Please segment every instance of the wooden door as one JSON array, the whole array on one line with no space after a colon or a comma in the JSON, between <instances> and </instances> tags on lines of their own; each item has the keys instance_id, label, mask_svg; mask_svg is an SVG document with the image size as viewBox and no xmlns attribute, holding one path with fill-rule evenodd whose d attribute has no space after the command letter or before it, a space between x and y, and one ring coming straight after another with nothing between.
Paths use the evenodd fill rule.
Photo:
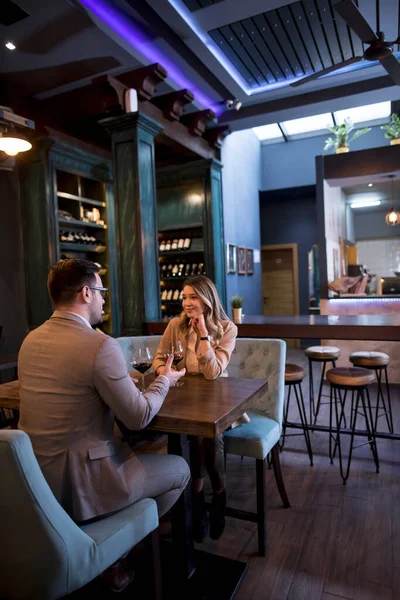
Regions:
<instances>
[{"instance_id":1,"label":"wooden door","mask_svg":"<svg viewBox=\"0 0 400 600\"><path fill-rule=\"evenodd\" d=\"M284 244L286 245L263 246L262 251L262 281L263 303L263 314L271 316L276 315L294 315L299 314L298 281L297 244ZM297 343L288 343L291 347L298 347Z\"/></svg>"}]
</instances>

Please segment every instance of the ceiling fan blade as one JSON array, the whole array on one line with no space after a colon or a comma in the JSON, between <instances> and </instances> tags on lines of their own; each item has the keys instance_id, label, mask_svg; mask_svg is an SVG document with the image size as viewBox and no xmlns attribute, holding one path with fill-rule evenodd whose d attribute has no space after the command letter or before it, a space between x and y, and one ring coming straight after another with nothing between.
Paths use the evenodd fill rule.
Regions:
<instances>
[{"instance_id":1,"label":"ceiling fan blade","mask_svg":"<svg viewBox=\"0 0 400 600\"><path fill-rule=\"evenodd\" d=\"M354 57L338 64L332 65L332 66L317 72L311 75L298 80L290 84L291 87L297 87L304 84L319 78L327 74L335 71L350 65L363 59L360 57Z\"/></svg>"},{"instance_id":2,"label":"ceiling fan blade","mask_svg":"<svg viewBox=\"0 0 400 600\"><path fill-rule=\"evenodd\" d=\"M400 85L400 64L397 59L394 55L390 55L390 56L382 60L381 63L396 85Z\"/></svg>"},{"instance_id":3,"label":"ceiling fan blade","mask_svg":"<svg viewBox=\"0 0 400 600\"><path fill-rule=\"evenodd\" d=\"M348 25L364 43L369 43L376 39L378 39L376 34L372 29L362 14L354 3L350 0L342 0L333 5L335 10L338 12Z\"/></svg>"}]
</instances>

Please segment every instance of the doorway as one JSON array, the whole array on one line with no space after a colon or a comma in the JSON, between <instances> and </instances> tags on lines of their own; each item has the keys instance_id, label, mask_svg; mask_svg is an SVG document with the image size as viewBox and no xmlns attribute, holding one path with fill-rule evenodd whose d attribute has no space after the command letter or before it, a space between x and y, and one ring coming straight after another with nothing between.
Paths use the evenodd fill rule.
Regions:
<instances>
[{"instance_id":1,"label":"doorway","mask_svg":"<svg viewBox=\"0 0 400 600\"><path fill-rule=\"evenodd\" d=\"M261 247L262 252L262 283L263 305L263 314L268 316L281 315L299 315L299 309L298 257L298 250L297 243L290 244L264 245ZM287 340L288 347L300 348L299 340Z\"/></svg>"}]
</instances>

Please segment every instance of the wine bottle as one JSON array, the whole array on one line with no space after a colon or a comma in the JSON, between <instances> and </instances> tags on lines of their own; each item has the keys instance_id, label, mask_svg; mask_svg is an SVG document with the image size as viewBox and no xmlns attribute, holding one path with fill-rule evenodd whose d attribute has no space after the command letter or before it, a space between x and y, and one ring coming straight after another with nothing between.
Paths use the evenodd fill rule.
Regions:
<instances>
[{"instance_id":1,"label":"wine bottle","mask_svg":"<svg viewBox=\"0 0 400 600\"><path fill-rule=\"evenodd\" d=\"M173 293L173 298L171 298L175 301L177 301L179 298L179 293L180 293L179 289L175 289L175 291Z\"/></svg>"},{"instance_id":2,"label":"wine bottle","mask_svg":"<svg viewBox=\"0 0 400 600\"><path fill-rule=\"evenodd\" d=\"M173 291L171 288L170 290L168 290L167 296L167 300L170 301L172 299Z\"/></svg>"},{"instance_id":3,"label":"wine bottle","mask_svg":"<svg viewBox=\"0 0 400 600\"><path fill-rule=\"evenodd\" d=\"M197 263L193 263L192 266L191 275L195 275L197 271Z\"/></svg>"},{"instance_id":4,"label":"wine bottle","mask_svg":"<svg viewBox=\"0 0 400 600\"><path fill-rule=\"evenodd\" d=\"M179 296L179 300L181 300L182 302L183 296L183 288L180 292Z\"/></svg>"},{"instance_id":5,"label":"wine bottle","mask_svg":"<svg viewBox=\"0 0 400 600\"><path fill-rule=\"evenodd\" d=\"M72 233L73 232L69 232L67 235L68 239L69 244L70 243L74 242L74 237Z\"/></svg>"},{"instance_id":6,"label":"wine bottle","mask_svg":"<svg viewBox=\"0 0 400 600\"><path fill-rule=\"evenodd\" d=\"M204 265L203 263L199 263L198 269L197 272L198 275L201 275L203 271L203 267Z\"/></svg>"},{"instance_id":7,"label":"wine bottle","mask_svg":"<svg viewBox=\"0 0 400 600\"><path fill-rule=\"evenodd\" d=\"M187 250L190 248L191 242L191 240L188 236L186 239L185 237L184 244L184 249Z\"/></svg>"},{"instance_id":8,"label":"wine bottle","mask_svg":"<svg viewBox=\"0 0 400 600\"><path fill-rule=\"evenodd\" d=\"M180 263L179 265L178 272L178 276L181 277L183 275L184 263Z\"/></svg>"},{"instance_id":9,"label":"wine bottle","mask_svg":"<svg viewBox=\"0 0 400 600\"><path fill-rule=\"evenodd\" d=\"M171 249L171 242L172 241L168 240L167 239L165 247L165 251L170 251Z\"/></svg>"},{"instance_id":10,"label":"wine bottle","mask_svg":"<svg viewBox=\"0 0 400 600\"><path fill-rule=\"evenodd\" d=\"M162 279L166 277L167 273L167 266L166 264L162 264L161 266L160 275Z\"/></svg>"},{"instance_id":11,"label":"wine bottle","mask_svg":"<svg viewBox=\"0 0 400 600\"><path fill-rule=\"evenodd\" d=\"M160 252L164 252L165 250L166 243L165 240L162 240L160 244L159 249Z\"/></svg>"},{"instance_id":12,"label":"wine bottle","mask_svg":"<svg viewBox=\"0 0 400 600\"><path fill-rule=\"evenodd\" d=\"M171 248L172 251L176 251L178 248L178 239L174 238L176 239L173 239L172 243Z\"/></svg>"},{"instance_id":13,"label":"wine bottle","mask_svg":"<svg viewBox=\"0 0 400 600\"><path fill-rule=\"evenodd\" d=\"M190 263L187 263L185 267L185 272L184 274L186 278L189 275L190 271Z\"/></svg>"},{"instance_id":14,"label":"wine bottle","mask_svg":"<svg viewBox=\"0 0 400 600\"><path fill-rule=\"evenodd\" d=\"M164 289L161 295L161 300L165 300L167 299L167 295L168 291L165 289Z\"/></svg>"},{"instance_id":15,"label":"wine bottle","mask_svg":"<svg viewBox=\"0 0 400 600\"><path fill-rule=\"evenodd\" d=\"M68 234L66 232L62 231L60 234L60 241L65 243L69 241Z\"/></svg>"},{"instance_id":16,"label":"wine bottle","mask_svg":"<svg viewBox=\"0 0 400 600\"><path fill-rule=\"evenodd\" d=\"M171 277L172 273L172 267L173 267L172 263L170 264L168 264L166 276L169 277Z\"/></svg>"},{"instance_id":17,"label":"wine bottle","mask_svg":"<svg viewBox=\"0 0 400 600\"><path fill-rule=\"evenodd\" d=\"M180 238L178 242L178 249L181 250L184 248L184 240L185 242L184 238Z\"/></svg>"}]
</instances>

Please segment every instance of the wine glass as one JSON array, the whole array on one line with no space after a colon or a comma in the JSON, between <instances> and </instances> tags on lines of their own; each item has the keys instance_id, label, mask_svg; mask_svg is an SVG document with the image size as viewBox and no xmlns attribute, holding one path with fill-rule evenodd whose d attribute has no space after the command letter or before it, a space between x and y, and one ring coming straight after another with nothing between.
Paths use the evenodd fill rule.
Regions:
<instances>
[{"instance_id":1,"label":"wine glass","mask_svg":"<svg viewBox=\"0 0 400 600\"><path fill-rule=\"evenodd\" d=\"M150 369L152 365L153 357L150 350L147 346L143 346L133 350L131 360L131 364L133 368L141 374L142 386L141 391L144 392L146 388L145 385L145 373Z\"/></svg>"},{"instance_id":2,"label":"wine glass","mask_svg":"<svg viewBox=\"0 0 400 600\"><path fill-rule=\"evenodd\" d=\"M178 340L174 343L171 339L168 346L168 350L163 357L167 360L170 355L173 355L173 363L176 367L176 370L178 370L177 366L180 361L184 358L184 353L183 349L182 342ZM182 386L184 382L178 381L174 384L177 386Z\"/></svg>"}]
</instances>

